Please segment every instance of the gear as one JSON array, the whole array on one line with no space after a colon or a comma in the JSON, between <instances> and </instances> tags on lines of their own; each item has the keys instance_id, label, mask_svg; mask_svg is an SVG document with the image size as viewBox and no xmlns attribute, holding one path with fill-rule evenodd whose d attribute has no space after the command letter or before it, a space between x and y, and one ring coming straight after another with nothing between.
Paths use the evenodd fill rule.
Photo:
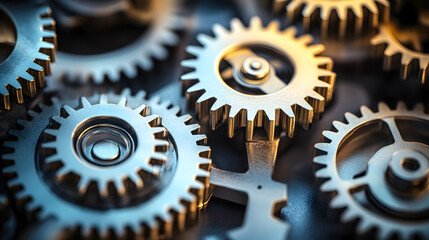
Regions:
<instances>
[{"instance_id":1,"label":"gear","mask_svg":"<svg viewBox=\"0 0 429 240\"><path fill-rule=\"evenodd\" d=\"M10 110L11 106L11 99L12 95L19 104L24 103L24 95L34 97L37 93L39 88L45 87L44 77L50 74L50 63L54 61L56 44L55 23L51 16L50 9L36 1L28 1L24 4L17 4L10 2L0 4L0 16L1 24L0 28L6 31L1 33L0 42L1 52L7 55L3 62L0 60L1 85L0 94L0 109Z\"/></svg>"},{"instance_id":2,"label":"gear","mask_svg":"<svg viewBox=\"0 0 429 240\"><path fill-rule=\"evenodd\" d=\"M18 122L23 128L19 130L11 130L11 135L15 136L15 140L4 143L9 152L2 156L7 166L4 170L5 174L8 178L8 188L13 189L20 189L15 194L18 199L31 198L24 206L30 212L37 210L38 217L43 220L54 216L62 229L68 229L79 226L78 230L80 234L87 233L110 237L127 236L144 236L154 240L160 237L170 238L175 230L182 230L197 218L197 208L203 203L208 185L208 180L211 163L209 157L211 148L203 146L206 142L206 136L198 134L199 124L189 124L190 115L178 116L179 110L168 102L161 103L158 98L145 100L143 91L131 97L128 90L119 95L109 94L106 101L117 104L116 108L123 107L118 102L124 102L123 97L127 97L130 108L135 108L143 104L147 104L153 112L162 118L162 126L166 128L168 132L167 140L172 144L165 155L176 163L169 178L160 190L149 192L144 198L135 198L132 204L113 207L109 206L90 207L72 199L58 191L58 187L47 178L38 163L42 159L33 159L39 155L40 137L45 129L49 124L49 118L60 114L60 106L66 104L75 109L78 105L77 101L67 102L61 102L54 100L53 106L42 106L40 112L29 111L30 120ZM98 105L93 105L99 98L89 100L92 105L85 105L91 109ZM62 123L70 117L74 118L77 112L60 121ZM19 185L24 188L13 188ZM100 154L109 154L104 151Z\"/></svg>"},{"instance_id":3,"label":"gear","mask_svg":"<svg viewBox=\"0 0 429 240\"><path fill-rule=\"evenodd\" d=\"M374 47L375 55L382 56L384 55L384 59L383 66L385 70L389 70L400 67L401 71L401 78L405 80L417 69L419 69L418 73L418 77L421 81L424 84L428 78L429 68L429 53L424 53L420 41L422 37L428 38L426 29L410 29L406 31L397 29L393 23L385 24L379 27L379 32L375 37L371 39L371 43ZM413 49L406 47L403 43L409 43L413 45ZM422 34L426 34L426 36L422 36Z\"/></svg>"},{"instance_id":4,"label":"gear","mask_svg":"<svg viewBox=\"0 0 429 240\"><path fill-rule=\"evenodd\" d=\"M346 113L345 117L348 123L334 122L335 132L324 131L323 135L326 139L323 143L315 144L316 149L324 153L314 159L315 163L323 166L315 173L318 178L328 179L321 187L322 192L335 193L330 205L334 209L345 209L341 216L342 222L348 222L358 219L357 230L360 235L376 228L379 239L387 239L394 236L398 239L410 239L419 236L423 239L429 238L429 180L429 149L427 134L429 119L429 115L424 113L422 105L418 105L410 112L403 103L399 103L396 109L392 110L385 103L379 103L379 112L374 113L365 106L361 108L362 117L358 117L350 113Z\"/></svg>"},{"instance_id":5,"label":"gear","mask_svg":"<svg viewBox=\"0 0 429 240\"><path fill-rule=\"evenodd\" d=\"M134 21L149 21L147 24L147 29L142 32L138 38L128 45L124 47L104 53L85 55L75 54L59 51L57 55L57 62L54 73L57 79L65 78L67 81L84 83L91 80L99 84L103 82L106 78L113 82L119 81L122 73L128 78L135 78L139 69L147 71L153 68L153 58L160 60L166 59L168 55L168 51L165 46L173 46L177 44L179 39L175 31L179 30L183 25L183 18L178 13L179 1L175 0L158 0L149 2L147 12L135 11L129 11L130 18L134 19L139 18L144 18Z\"/></svg>"},{"instance_id":6,"label":"gear","mask_svg":"<svg viewBox=\"0 0 429 240\"><path fill-rule=\"evenodd\" d=\"M41 147L50 154L44 158L44 163L48 165L60 163L62 167L55 172L57 182L66 181L77 177L66 177L72 175L77 175L79 180L77 191L81 193L87 193L91 181L97 182L97 188L100 193L107 196L109 191L108 186L114 189L113 193L125 194L126 190L135 191L131 186L143 188L144 184L142 174L146 173L158 175L160 170L154 166L166 165L166 158L163 154L169 146L169 142L162 139L166 135L165 128L159 126L160 120L157 115L148 115L148 109L147 105L142 105L133 110L126 107L126 97L116 105L107 103L107 96L102 96L99 104L93 105L85 98L81 98L82 109L74 109L66 105L63 109L62 116L52 118L53 122L44 132L47 139L52 139L44 143ZM63 146L74 146L69 148Z\"/></svg>"},{"instance_id":7,"label":"gear","mask_svg":"<svg viewBox=\"0 0 429 240\"><path fill-rule=\"evenodd\" d=\"M182 76L181 81L186 93L188 101L195 104L196 111L200 119L210 115L210 123L213 130L227 119L228 123L228 136L232 138L239 127L246 127L246 133L247 139L252 139L254 127L264 127L269 140L274 139L276 125L280 127L289 137L293 136L295 125L295 119L306 128L313 121L313 116L318 117L332 97L335 75L331 70L332 62L330 58L316 56L324 50L324 45L315 45L307 46L313 39L308 35L295 39L295 31L292 27L284 31L279 31L277 22L271 22L265 29L259 18L255 17L251 20L249 28L244 27L238 19L232 20L231 25L232 30L228 31L218 24L213 27L215 38L202 34L198 35L198 40L204 47L190 46L186 50L197 58L182 61L183 66L193 70ZM289 72L279 69L277 65L281 67L290 66ZM279 78L284 71L283 79ZM290 82L285 82L290 76Z\"/></svg>"},{"instance_id":8,"label":"gear","mask_svg":"<svg viewBox=\"0 0 429 240\"><path fill-rule=\"evenodd\" d=\"M322 37L326 37L331 32L338 32L336 31L330 31L337 28L340 38L344 38L349 27L350 23L354 23L354 29L355 34L361 34L364 28L368 28L372 29L378 26L380 21L383 22L387 21L389 17L389 9L390 5L387 0L303 0L291 0L286 8L288 21L292 22L297 15L301 16L301 10L302 12L304 30L309 31L316 19L321 22L321 33ZM318 17L314 16L319 13ZM368 21L364 22L366 18Z\"/></svg>"}]
</instances>

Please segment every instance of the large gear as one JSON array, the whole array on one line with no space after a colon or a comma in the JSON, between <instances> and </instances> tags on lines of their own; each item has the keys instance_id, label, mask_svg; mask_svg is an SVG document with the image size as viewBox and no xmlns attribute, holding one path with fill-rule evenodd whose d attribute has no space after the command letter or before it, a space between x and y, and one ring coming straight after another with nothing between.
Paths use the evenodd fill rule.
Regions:
<instances>
[{"instance_id":1,"label":"large gear","mask_svg":"<svg viewBox=\"0 0 429 240\"><path fill-rule=\"evenodd\" d=\"M162 126L168 130L168 141L172 143L167 156L174 159L176 163L168 180L162 187L140 199L135 199L130 205L111 207L91 207L76 201L57 191L58 189L43 173L39 165L40 159L35 159L39 154L40 138L45 128L49 125L51 116L56 116L60 114L62 105L66 104L74 108L78 106L78 101L61 102L54 100L54 105L41 107L39 112L29 111L29 120L19 121L20 130L11 130L10 134L14 136L14 140L5 142L5 146L8 151L3 157L5 165L4 172L8 179L8 188L18 190L15 194L18 199L25 199L31 196L31 201L18 201L24 203L23 207L30 212L37 210L37 216L42 220L51 217L56 219L60 228L65 229L76 229L82 234L95 234L103 237L122 236L142 236L152 239L163 237L171 238L174 231L182 229L197 218L197 208L203 204L208 186L209 171L211 166L210 155L210 148L205 146L206 136L198 134L199 124L189 124L191 117L187 115L179 116L179 108L173 106L168 102L160 102L159 98L144 99L145 94L141 92L132 97L128 89L119 95L113 94L107 95L107 102L114 104L124 102L123 98L127 97L130 108L136 108L142 104L147 104L153 113L157 114L162 120ZM97 96L88 100L93 104L100 100ZM14 188L21 185L23 188Z\"/></svg>"},{"instance_id":2,"label":"large gear","mask_svg":"<svg viewBox=\"0 0 429 240\"><path fill-rule=\"evenodd\" d=\"M179 30L183 25L184 19L179 14L179 1L175 0L158 0L154 1L150 1L145 11L129 11L130 18L135 19L135 21L147 21L147 29L142 32L140 36L127 46L111 51L103 53L87 55L74 54L61 51L57 52L57 64L55 65L54 74L59 79L65 78L67 81L84 83L91 80L98 84L102 83L105 79L115 82L119 81L122 73L128 78L132 78L136 77L139 68L147 71L153 68L153 58L159 60L163 60L167 58L168 54L167 46L173 46L177 44L179 39L175 31Z\"/></svg>"},{"instance_id":3,"label":"large gear","mask_svg":"<svg viewBox=\"0 0 429 240\"><path fill-rule=\"evenodd\" d=\"M50 74L50 63L54 61L56 44L55 23L51 16L51 12L48 7L36 1L28 1L24 3L14 3L10 2L0 4L1 33L0 42L1 52L8 52L7 57L4 61L0 62L0 81L1 85L0 92L0 109L10 110L11 106L11 96L21 105L24 101L24 95L31 97L35 96L40 88L45 87L44 77ZM6 23L6 28L2 25Z\"/></svg>"},{"instance_id":4,"label":"large gear","mask_svg":"<svg viewBox=\"0 0 429 240\"><path fill-rule=\"evenodd\" d=\"M302 14L304 30L308 31L314 23L320 21L321 25L321 33L322 37L326 37L333 28L339 29L336 31L342 39L346 36L347 28L350 28L349 24L354 22L353 31L357 34L361 34L364 28L368 28L372 29L378 26L380 22L385 22L389 17L389 9L390 3L386 0L303 0L290 0L286 8L288 21L292 22L295 17Z\"/></svg>"},{"instance_id":5,"label":"large gear","mask_svg":"<svg viewBox=\"0 0 429 240\"><path fill-rule=\"evenodd\" d=\"M401 79L406 79L416 71L421 82L424 84L428 78L429 68L429 54L424 52L421 45L421 37L428 39L427 30L421 29L398 30L394 23L391 23L380 25L379 32L375 37L371 39L371 43L374 47L375 55L384 56L383 66L385 70L390 70L396 68L400 68L401 74ZM414 46L412 50L402 43L408 43Z\"/></svg>"},{"instance_id":6,"label":"large gear","mask_svg":"<svg viewBox=\"0 0 429 240\"><path fill-rule=\"evenodd\" d=\"M321 192L335 193L330 203L331 207L337 209L345 209L341 216L342 222L348 222L358 219L357 232L361 234L366 233L375 228L379 239L387 239L394 236L398 239L414 239L417 235L424 239L429 238L429 180L429 148L427 140L427 132L429 121L429 115L424 112L423 105L418 105L410 112L402 102L398 104L396 109L390 109L385 103L379 103L379 112L373 112L364 105L361 109L361 118L347 112L345 116L347 123L334 121L333 125L337 131L324 131L323 135L326 141L314 145L321 155L315 157L314 162L323 166L315 173L318 178L328 179L321 185Z\"/></svg>"},{"instance_id":7,"label":"large gear","mask_svg":"<svg viewBox=\"0 0 429 240\"><path fill-rule=\"evenodd\" d=\"M91 181L96 182L98 192L107 197L109 191L108 187L113 188L113 193L125 194L126 191L134 191L138 188L147 187L141 175L145 173L158 175L160 170L156 166L167 165L164 154L169 146L169 142L163 139L166 134L165 128L159 126L161 120L155 115L148 115L149 110L145 104L133 109L126 107L126 98L122 98L118 105L107 103L107 95L103 95L97 104L93 105L85 98L81 99L82 108L76 109L64 105L61 116L53 116L51 126L44 131L46 139L42 146L43 150L48 153L44 160L45 165L61 164L61 168L55 172L57 182L65 181L76 178L77 176L66 178L72 174L77 175L79 180L76 191L86 195ZM74 146L69 148L63 146Z\"/></svg>"},{"instance_id":8,"label":"large gear","mask_svg":"<svg viewBox=\"0 0 429 240\"><path fill-rule=\"evenodd\" d=\"M201 34L196 38L204 47L190 46L186 50L197 58L182 61L183 66L193 70L183 75L181 81L186 91L187 99L191 104L195 103L195 108L201 120L210 114L210 124L213 129L223 122L228 121L228 136L233 137L239 127L246 127L246 139L252 139L255 127L264 127L269 140L274 139L275 130L278 125L289 137L293 136L296 119L306 129L313 119L323 112L325 105L331 100L336 75L330 71L333 62L330 58L317 56L325 49L321 44L308 46L312 39L309 34L295 39L295 30L291 28L280 31L276 22L272 22L265 28L258 17L253 17L247 29L237 18L231 21L231 32L218 24L213 27L215 38ZM275 63L263 58L270 54L280 56L280 65L290 65L293 71L290 81L286 83L276 73ZM233 66L225 69L221 69L223 61ZM228 82L225 75L230 75L232 80ZM261 54L261 49L266 55Z\"/></svg>"}]
</instances>

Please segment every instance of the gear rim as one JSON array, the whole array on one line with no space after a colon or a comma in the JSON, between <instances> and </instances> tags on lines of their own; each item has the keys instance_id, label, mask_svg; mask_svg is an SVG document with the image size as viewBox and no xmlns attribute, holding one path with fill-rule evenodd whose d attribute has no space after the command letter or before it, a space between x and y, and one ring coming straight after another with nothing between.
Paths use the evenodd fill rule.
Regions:
<instances>
[{"instance_id":1,"label":"gear rim","mask_svg":"<svg viewBox=\"0 0 429 240\"><path fill-rule=\"evenodd\" d=\"M278 23L274 21L264 28L259 18L253 17L248 29L237 19L232 20L230 32L219 24L214 25L213 30L215 37L201 34L196 37L202 46L188 46L186 51L197 58L182 61L182 66L193 70L181 76L182 85L186 91L187 100L191 104L195 103L195 108L200 120L209 115L211 128L214 129L223 122L228 121L228 136L232 138L240 127L246 127L246 137L252 140L254 127L264 127L270 141L274 138L276 126L281 126L288 136L292 138L295 127L295 118L306 129L313 119L313 115L317 116L324 110L324 106L331 100L335 78L335 73L331 72L332 60L326 57L317 57L324 49L322 44L307 46L313 39L308 35L295 38L295 31L292 27L280 32L278 28ZM210 63L218 65L223 52L227 51L233 46L258 44L271 45L284 49L280 44L286 41L294 46L284 50L286 54L295 66L295 74L287 86L275 93L259 96L243 94L234 90L225 84L217 71L218 67L212 67ZM261 106L260 101L265 98L275 103L286 102L288 103L273 107ZM312 71L302 71L303 64L296 63L296 59L303 60L307 60L306 66L311 65ZM296 94L295 99L286 99L286 93L291 89L295 90ZM264 37L269 33L273 34L271 38ZM297 47L300 53L294 52ZM237 39L244 39L239 43ZM247 106L258 106L253 108ZM224 98L233 98L228 100Z\"/></svg>"},{"instance_id":2,"label":"gear rim","mask_svg":"<svg viewBox=\"0 0 429 240\"><path fill-rule=\"evenodd\" d=\"M366 233L374 228L378 230L377 235L377 239L387 239L395 235L400 239L409 239L416 236L429 237L429 220L417 220L407 222L402 219L391 219L378 213L366 208L356 201L351 194L352 186L353 182L343 182L336 168L336 157L338 148L350 132L368 122L383 118L408 117L428 121L429 117L424 111L423 105L419 104L412 110L408 110L403 102L399 102L396 109L391 109L384 103L380 103L378 107L379 112L373 112L366 106L361 107L362 116L358 117L350 113L346 113L345 118L348 123L334 121L333 125L336 131L323 131L323 136L326 140L315 145L315 149L324 153L316 156L312 162L322 167L314 173L318 179L328 179L320 186L320 191L328 193L335 193L330 202L330 208L337 209L345 209L341 214L341 222L349 222L359 219L357 226L357 231L360 235ZM366 180L358 181L354 184L359 187L364 186Z\"/></svg>"},{"instance_id":3,"label":"gear rim","mask_svg":"<svg viewBox=\"0 0 429 240\"><path fill-rule=\"evenodd\" d=\"M183 230L189 222L195 221L197 214L197 208L203 203L209 183L208 179L211 164L209 147L205 146L206 136L198 133L200 126L196 124L190 124L191 115L179 115L180 108L172 107L170 102L160 102L159 98L144 99L145 93L140 92L134 96L156 109L159 115L164 117L164 125L168 125L167 129L171 129L170 135L181 133L186 134L186 137L176 136L174 145L179 148L178 152L180 161L176 173L185 171L186 173L176 174L169 185L162 191L148 201L146 201L139 206L134 206L123 209L110 209L100 216L100 212L76 205L71 205L65 200L55 195L37 175L35 168L23 168L22 162L28 162L30 158L23 158L21 162L15 161L16 164L4 168L4 172L8 177L8 188L22 184L24 188L14 194L19 200L32 195L32 200L22 206L30 212L37 210L37 215L41 220L51 216L56 218L62 228L79 226L78 231L86 235L97 232L102 236L113 234L117 236L132 233L145 235L152 239L156 239L162 234L167 237L171 237L174 229ZM28 131L29 127L34 121L20 120L19 125L25 127L21 130L11 130L10 134L21 139L23 131ZM58 100L53 100L56 104L49 106L41 106L45 115L58 115L60 110ZM19 157L13 151L2 156L6 163L11 163ZM29 145L15 141L9 141L4 144L10 151L18 147L17 143L24 147ZM36 123L42 127L50 123L46 117ZM138 220L130 220L129 216L133 216L142 211ZM29 114L34 119L41 115L29 110ZM129 96L130 90L123 91L120 96ZM173 181L179 176L190 181ZM65 217L64 212L72 211L78 215L70 214ZM37 189L25 187L31 185L36 182ZM176 199L166 195L170 194L181 196ZM47 205L46 198L51 198L52 202ZM62 213L56 213L54 209L62 209ZM79 216L78 219L71 219L73 216ZM27 177L22 179L23 174ZM76 100L73 104L77 105Z\"/></svg>"}]
</instances>

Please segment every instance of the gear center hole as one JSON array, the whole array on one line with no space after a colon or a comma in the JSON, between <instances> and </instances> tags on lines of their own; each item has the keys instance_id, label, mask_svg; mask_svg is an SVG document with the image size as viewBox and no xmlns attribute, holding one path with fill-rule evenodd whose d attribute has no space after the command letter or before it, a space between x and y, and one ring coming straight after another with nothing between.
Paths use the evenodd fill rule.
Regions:
<instances>
[{"instance_id":1,"label":"gear center hole","mask_svg":"<svg viewBox=\"0 0 429 240\"><path fill-rule=\"evenodd\" d=\"M418 170L420 168L420 164L417 159L411 158L406 158L401 161L401 163L402 167L408 171L409 171L413 172Z\"/></svg>"}]
</instances>

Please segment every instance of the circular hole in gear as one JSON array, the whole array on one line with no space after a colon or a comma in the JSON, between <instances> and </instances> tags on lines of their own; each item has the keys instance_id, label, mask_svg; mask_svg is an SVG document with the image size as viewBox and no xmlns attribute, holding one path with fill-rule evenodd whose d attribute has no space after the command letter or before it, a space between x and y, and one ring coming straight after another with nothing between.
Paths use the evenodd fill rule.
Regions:
<instances>
[{"instance_id":1,"label":"circular hole in gear","mask_svg":"<svg viewBox=\"0 0 429 240\"><path fill-rule=\"evenodd\" d=\"M245 94L254 95L265 95L267 94L257 87L253 87L249 88L240 83L243 82L236 79L237 73L234 77L234 69L232 64L227 59L228 55L231 54L233 55L238 52L245 51L249 50L251 54L249 54L248 58L260 58L267 62L270 66L269 72L274 71L276 76L284 83L282 87L276 87L275 91L279 91L291 81L294 75L294 67L292 63L288 57L282 54L278 51L274 49L270 48L266 46L254 45L256 46L241 46L234 49L230 51L221 57L218 68L219 73L224 82L230 87L237 91ZM236 66L236 71L241 71L243 66ZM253 82L257 84L258 80ZM270 73L266 76L269 77ZM264 80L260 81L264 83Z\"/></svg>"},{"instance_id":2,"label":"circular hole in gear","mask_svg":"<svg viewBox=\"0 0 429 240\"><path fill-rule=\"evenodd\" d=\"M73 137L75 151L80 158L82 160L98 166L113 166L119 164L127 159L134 151L138 143L135 131L127 123L122 120L106 116L98 118L90 119L80 125Z\"/></svg>"},{"instance_id":3,"label":"circular hole in gear","mask_svg":"<svg viewBox=\"0 0 429 240\"><path fill-rule=\"evenodd\" d=\"M404 168L405 169L413 172L419 169L420 168L420 164L419 163L416 159L412 158L404 158L401 163Z\"/></svg>"},{"instance_id":4,"label":"circular hole in gear","mask_svg":"<svg viewBox=\"0 0 429 240\"><path fill-rule=\"evenodd\" d=\"M11 17L0 7L0 64L1 64L6 61L13 51L15 47L17 38L17 34L16 27Z\"/></svg>"}]
</instances>

